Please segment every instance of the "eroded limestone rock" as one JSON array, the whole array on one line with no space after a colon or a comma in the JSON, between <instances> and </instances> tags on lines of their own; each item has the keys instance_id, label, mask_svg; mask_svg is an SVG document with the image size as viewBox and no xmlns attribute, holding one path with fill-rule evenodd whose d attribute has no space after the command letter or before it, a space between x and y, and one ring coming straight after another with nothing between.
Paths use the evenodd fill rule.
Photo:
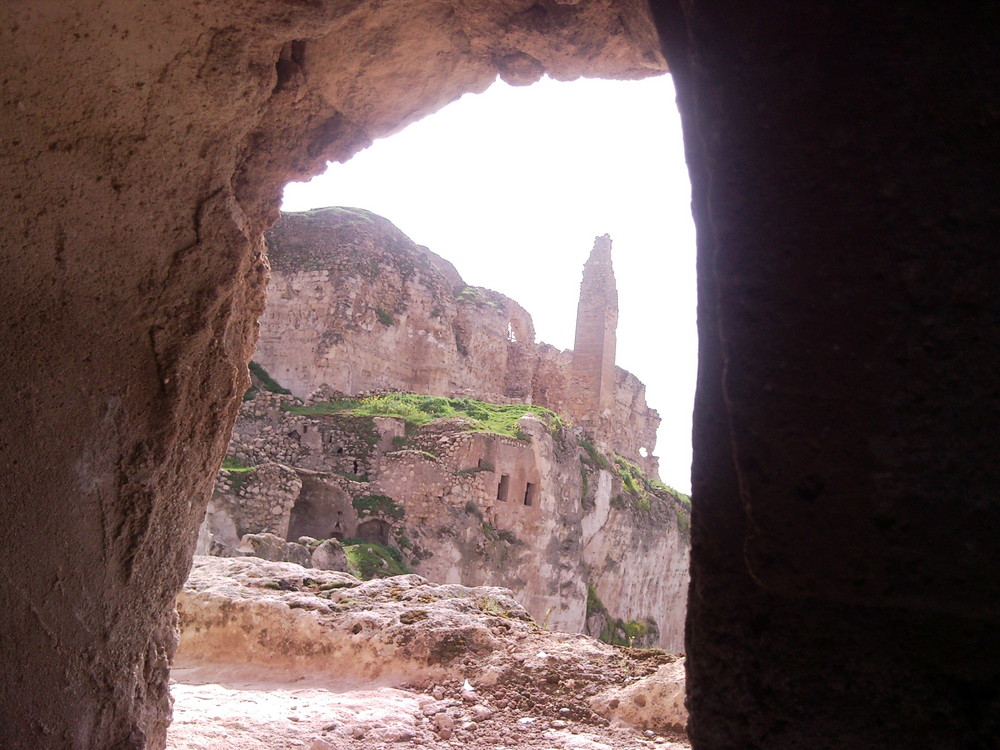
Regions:
<instances>
[{"instance_id":1,"label":"eroded limestone rock","mask_svg":"<svg viewBox=\"0 0 1000 750\"><path fill-rule=\"evenodd\" d=\"M322 743L354 750L371 750L401 741L444 750L456 741L470 747L543 747L642 750L654 736L610 726L606 716L591 709L592 698L656 674L659 667L678 663L675 657L660 651L616 648L584 636L548 632L535 624L505 589L433 584L414 574L363 583L348 575L249 558L227 560L196 557L192 576L178 600L181 640L176 665L178 699L181 721L171 746L181 750L199 748L214 731L203 707L208 704L228 742L266 737L271 744ZM247 710L276 718L254 738L255 717L247 716Z\"/></svg>"},{"instance_id":2,"label":"eroded limestone rock","mask_svg":"<svg viewBox=\"0 0 1000 750\"><path fill-rule=\"evenodd\" d=\"M325 539L315 547L311 554L311 567L326 570L347 571L347 561L345 553L340 543L335 539Z\"/></svg>"},{"instance_id":3,"label":"eroded limestone rock","mask_svg":"<svg viewBox=\"0 0 1000 750\"><path fill-rule=\"evenodd\" d=\"M620 687L615 687L603 692L591 699L590 706L596 712L611 719L640 729L659 731L674 731L683 730L687 721L687 710L685 706L685 681L684 658L661 666L653 673Z\"/></svg>"},{"instance_id":4,"label":"eroded limestone rock","mask_svg":"<svg viewBox=\"0 0 1000 750\"><path fill-rule=\"evenodd\" d=\"M238 549L239 552L255 556L265 560L277 562L292 562L307 567L311 567L311 556L309 550L301 544L288 542L282 538L270 533L244 534Z\"/></svg>"},{"instance_id":5,"label":"eroded limestone rock","mask_svg":"<svg viewBox=\"0 0 1000 750\"><path fill-rule=\"evenodd\" d=\"M454 669L453 661L472 654L484 658L501 647L500 634L530 634L534 628L531 618L506 589L472 588L451 584L432 584L420 576L412 575L362 582L346 573L305 568L291 563L272 562L254 558L198 558L177 604L184 645L178 657L180 664L194 659L233 664L265 664L276 667L398 682L423 676L442 677Z\"/></svg>"}]
</instances>

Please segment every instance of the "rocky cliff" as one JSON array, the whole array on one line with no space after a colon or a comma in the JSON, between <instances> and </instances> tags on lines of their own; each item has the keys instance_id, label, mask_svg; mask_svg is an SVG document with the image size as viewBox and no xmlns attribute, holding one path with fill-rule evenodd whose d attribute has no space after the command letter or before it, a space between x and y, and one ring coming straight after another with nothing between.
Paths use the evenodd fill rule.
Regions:
<instances>
[{"instance_id":1,"label":"rocky cliff","mask_svg":"<svg viewBox=\"0 0 1000 750\"><path fill-rule=\"evenodd\" d=\"M385 219L359 209L330 208L285 215L267 237L273 269L253 372L253 386L236 422L228 457L213 497L198 549L223 554L257 554L309 565L336 556L366 578L412 570L434 581L510 588L538 622L557 630L590 633L611 642L682 649L688 566L688 500L658 482L653 448L659 416L645 404L644 385L633 375L613 365L617 306L609 237L598 238L582 282L576 353L535 342L531 316L513 300L490 290L467 286L452 264L414 243ZM317 550L319 540L343 540L347 558L331 542Z\"/></svg>"},{"instance_id":2,"label":"rocky cliff","mask_svg":"<svg viewBox=\"0 0 1000 750\"><path fill-rule=\"evenodd\" d=\"M293 540L339 539L366 559L356 563L378 576L408 568L436 582L509 587L539 623L566 632L589 632L607 641L682 650L688 554L686 499L644 475L638 465L594 445L580 428L567 425L543 408L392 394L364 399L328 398L325 392L306 404L293 396L261 392L245 403L235 427L227 468L222 470L210 508L202 550L232 555L244 534L268 532Z\"/></svg>"},{"instance_id":3,"label":"rocky cliff","mask_svg":"<svg viewBox=\"0 0 1000 750\"><path fill-rule=\"evenodd\" d=\"M579 373L573 370L573 355L536 342L531 315L514 301L492 290L467 285L452 264L411 240L389 221L362 209L326 208L284 215L267 235L272 271L255 360L296 396L306 397L325 384L344 393L389 389L453 397L471 396L494 402L512 401L544 405L576 422L585 422L596 439L641 466L650 477L658 475L654 454L659 415L645 403L645 387L634 375L613 365L613 341L604 367L607 392L601 397L602 409L596 413L580 395ZM581 310L602 304L588 296L594 289L613 292L613 275L609 284L592 281L581 290ZM594 252L607 258L602 267L610 273L610 238L599 238Z\"/></svg>"}]
</instances>

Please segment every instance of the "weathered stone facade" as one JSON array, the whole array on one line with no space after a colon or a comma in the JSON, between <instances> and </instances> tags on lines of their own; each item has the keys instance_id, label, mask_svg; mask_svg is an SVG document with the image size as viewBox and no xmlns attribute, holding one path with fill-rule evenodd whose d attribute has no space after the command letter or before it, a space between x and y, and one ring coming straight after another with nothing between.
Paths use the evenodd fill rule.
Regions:
<instances>
[{"instance_id":1,"label":"weathered stone facade","mask_svg":"<svg viewBox=\"0 0 1000 750\"><path fill-rule=\"evenodd\" d=\"M361 209L329 208L285 214L267 235L272 271L255 359L296 396L305 398L324 385L349 394L380 389L389 389L454 397L472 396L494 402L516 402L541 404L583 425L603 444L639 464L648 475L657 476L655 445L659 415L645 404L645 388L634 375L614 366L617 297L611 265L611 238L598 237L582 283L577 329L577 355L537 343L530 314L512 300L492 290L466 285L452 264L409 239L388 220Z\"/></svg>"},{"instance_id":2,"label":"weathered stone facade","mask_svg":"<svg viewBox=\"0 0 1000 750\"><path fill-rule=\"evenodd\" d=\"M618 320L618 299L611 257L611 237L605 235L596 239L591 255L585 264L578 307L572 362L573 399L569 403L569 414L579 422L595 425L603 418L610 418L615 400L615 372L616 332Z\"/></svg>"},{"instance_id":3,"label":"weathered stone facade","mask_svg":"<svg viewBox=\"0 0 1000 750\"><path fill-rule=\"evenodd\" d=\"M539 623L562 631L585 632L588 627L588 585L601 599L611 620L641 622L648 643L682 651L688 561L687 512L680 499L661 488L639 497L626 490L611 457L593 462L581 445L582 429L547 425L530 413L518 420L523 439L468 430L468 424L458 419L438 420L408 434L402 419L331 414L296 414L288 409L302 403L293 396L262 393L243 405L230 448L231 460L248 468L221 471L206 522L201 551L208 552L213 543L234 546L246 534L270 532L294 541L300 537L354 539L397 547L410 568L433 581L509 587ZM608 622L589 619L597 636Z\"/></svg>"},{"instance_id":4,"label":"weathered stone facade","mask_svg":"<svg viewBox=\"0 0 1000 750\"><path fill-rule=\"evenodd\" d=\"M510 587L538 621L560 630L606 632L617 622L641 623L645 641L681 650L687 574L686 509L666 490L631 508L613 461L581 462L578 440L585 432L594 452L625 458L656 479L655 436L659 416L646 405L642 382L614 364L618 310L609 235L597 238L581 282L575 350L562 352L535 341L531 316L515 302L491 290L467 286L452 264L408 239L387 220L360 209L330 208L285 215L268 235L273 269L256 361L293 395L261 394L242 408L229 453L236 462L258 468L250 474L223 471L208 516L217 541L265 531L293 540L299 537L354 539L398 547L414 570L435 581ZM577 426L552 432L530 415L521 419L527 440L470 431L463 421L438 421L409 436L401 419L293 414L286 409L302 397L309 403L380 389L394 389L424 394L545 405ZM588 585L603 607L588 613Z\"/></svg>"}]
</instances>

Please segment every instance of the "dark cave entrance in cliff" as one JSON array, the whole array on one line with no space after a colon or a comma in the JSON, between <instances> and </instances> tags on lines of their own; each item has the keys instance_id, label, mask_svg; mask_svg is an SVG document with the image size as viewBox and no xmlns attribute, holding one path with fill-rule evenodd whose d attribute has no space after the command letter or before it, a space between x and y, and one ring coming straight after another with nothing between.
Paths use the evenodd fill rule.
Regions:
<instances>
[{"instance_id":1,"label":"dark cave entrance in cliff","mask_svg":"<svg viewBox=\"0 0 1000 750\"><path fill-rule=\"evenodd\" d=\"M385 546L390 544L390 525L386 522L380 519L369 519L359 524L356 533L357 538L367 542Z\"/></svg>"},{"instance_id":2,"label":"dark cave entrance in cliff","mask_svg":"<svg viewBox=\"0 0 1000 750\"><path fill-rule=\"evenodd\" d=\"M317 539L335 538L341 541L346 535L344 511L350 506L350 501L341 490L328 484L318 477L304 476L302 480L302 487L290 514L287 540L294 541L305 535Z\"/></svg>"}]
</instances>

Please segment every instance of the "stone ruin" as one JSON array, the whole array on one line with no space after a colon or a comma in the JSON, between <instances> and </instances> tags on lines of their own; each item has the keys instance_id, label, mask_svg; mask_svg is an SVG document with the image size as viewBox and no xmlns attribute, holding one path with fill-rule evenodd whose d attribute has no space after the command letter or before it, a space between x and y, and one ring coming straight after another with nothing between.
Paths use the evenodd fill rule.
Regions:
<instances>
[{"instance_id":1,"label":"stone ruin","mask_svg":"<svg viewBox=\"0 0 1000 750\"><path fill-rule=\"evenodd\" d=\"M615 460L628 465L621 457L603 458L587 441L580 427L552 427L530 413L518 421L521 438L469 431L461 420L441 420L408 432L402 419L328 414L300 415L289 409L303 404L291 395L260 393L244 405L235 428L229 456L242 468L221 470L199 540L199 552L221 555L250 554L317 567L312 546L324 539L393 547L409 569L437 582L509 587L539 623L558 630L611 636L626 623L640 623L640 642L682 651L688 556L688 509L682 496L652 482L630 491Z\"/></svg>"},{"instance_id":2,"label":"stone ruin","mask_svg":"<svg viewBox=\"0 0 1000 750\"><path fill-rule=\"evenodd\" d=\"M645 386L632 374L615 365L617 302L609 236L597 238L582 279L574 351L560 351L536 340L531 315L513 300L492 290L467 285L453 265L410 239L386 219L361 209L325 208L287 214L266 234L272 271L255 360L295 395L303 399L325 385L347 394L387 389L451 397L473 397L497 403L528 403L546 406L576 424L585 424L596 441L642 467L648 476L657 477L655 446L659 415L645 403Z\"/></svg>"},{"instance_id":3,"label":"stone ruin","mask_svg":"<svg viewBox=\"0 0 1000 750\"><path fill-rule=\"evenodd\" d=\"M329 565L337 540L387 547L409 568L434 581L510 587L537 621L555 629L682 650L688 551L686 499L657 482L655 457L637 449L654 443L658 416L644 404L642 383L613 364L617 305L608 236L598 238L583 274L575 351L559 352L534 342L530 316L512 301L490 290L469 288L449 263L409 240L385 219L357 209L324 209L284 216L269 237L274 269L255 368L259 374L236 422L229 452L231 465L220 472L197 549L220 555L251 554L318 567ZM436 420L414 431L400 418L322 414L325 403L368 394L345 394L326 382L304 398L283 391L285 374L299 393L322 376L343 384L492 399L507 404L539 394L536 404L554 408L568 421L527 413L518 421L518 437L473 431L460 419ZM385 559L377 575L398 570ZM528 390L508 387L526 381ZM472 389L479 376L487 385Z\"/></svg>"}]
</instances>

